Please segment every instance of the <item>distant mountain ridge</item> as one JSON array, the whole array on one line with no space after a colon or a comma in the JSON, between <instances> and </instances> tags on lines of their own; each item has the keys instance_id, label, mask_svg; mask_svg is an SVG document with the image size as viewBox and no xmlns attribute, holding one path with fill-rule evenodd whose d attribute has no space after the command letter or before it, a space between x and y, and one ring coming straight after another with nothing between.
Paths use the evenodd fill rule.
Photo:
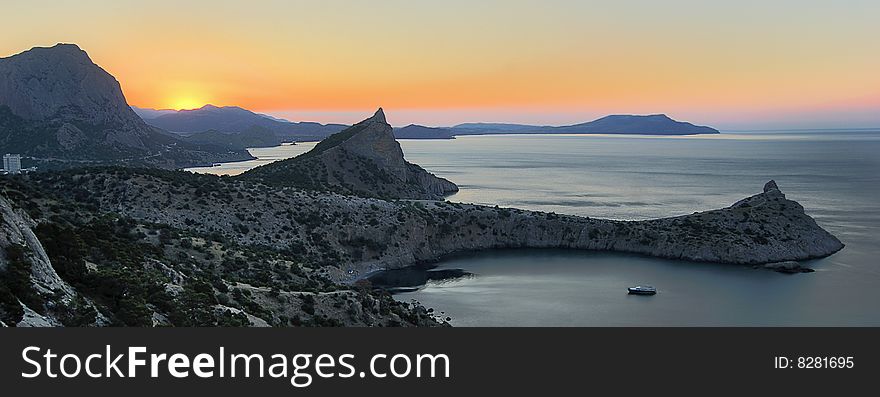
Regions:
<instances>
[{"instance_id":1,"label":"distant mountain ridge","mask_svg":"<svg viewBox=\"0 0 880 397\"><path fill-rule=\"evenodd\" d=\"M537 126L518 124L492 123L464 123L449 128L454 135L522 134L622 134L645 135L684 135L707 134L717 134L721 132L711 127L695 125L688 122L677 121L664 114L656 114L652 115L609 115L589 122L565 126Z\"/></svg>"},{"instance_id":2,"label":"distant mountain ridge","mask_svg":"<svg viewBox=\"0 0 880 397\"><path fill-rule=\"evenodd\" d=\"M718 130L710 127L695 125L688 122L676 121L664 114L653 115L611 115L589 122L565 126L543 126L503 123L465 123L449 127L428 127L412 124L402 128L395 128L395 136L400 139L452 139L456 136L471 135L516 134L621 134L644 135L680 135L719 134Z\"/></svg>"},{"instance_id":3,"label":"distant mountain ridge","mask_svg":"<svg viewBox=\"0 0 880 397\"><path fill-rule=\"evenodd\" d=\"M454 139L454 131L448 128L436 127L427 127L419 125L411 124L401 128L394 128L394 134L395 138L400 139Z\"/></svg>"},{"instance_id":4,"label":"distant mountain ridge","mask_svg":"<svg viewBox=\"0 0 880 397\"><path fill-rule=\"evenodd\" d=\"M307 141L314 141L322 139L347 127L341 124L323 124L312 122L292 122L257 113L237 106L224 106L220 107L208 104L198 109L171 111L139 108L135 110L141 114L145 122L153 126L177 133L185 134L192 134L211 130L229 133L239 133L254 127L259 127L273 132L282 140Z\"/></svg>"},{"instance_id":5,"label":"distant mountain ridge","mask_svg":"<svg viewBox=\"0 0 880 397\"><path fill-rule=\"evenodd\" d=\"M546 126L541 126L507 123L491 123L476 122L472 123L462 123L448 128L455 130L479 130L492 131L496 130L501 131L515 131L532 130L538 128L550 128Z\"/></svg>"},{"instance_id":6,"label":"distant mountain ridge","mask_svg":"<svg viewBox=\"0 0 880 397\"><path fill-rule=\"evenodd\" d=\"M51 47L38 47L0 60L0 152L22 153L30 161L51 163L57 166L88 163L120 163L174 168L216 162L253 158L245 152L232 152L212 146L196 147L146 123L127 105L119 83L115 78L93 62L86 53L74 44L58 44Z\"/></svg>"},{"instance_id":7,"label":"distant mountain ridge","mask_svg":"<svg viewBox=\"0 0 880 397\"><path fill-rule=\"evenodd\" d=\"M718 130L705 126L698 126L688 122L676 121L664 114L646 115L648 116L628 115L610 115L590 122L569 126L553 127L549 129L561 133L600 134L633 134L656 135L681 135L704 134L719 134Z\"/></svg>"},{"instance_id":8,"label":"distant mountain ridge","mask_svg":"<svg viewBox=\"0 0 880 397\"><path fill-rule=\"evenodd\" d=\"M545 126L503 123L465 123L449 127L431 127L415 124L394 128L394 136L398 139L452 139L456 136L466 135L519 134L623 134L646 135L678 135L719 134L718 129L675 120L664 114L653 115L609 115L593 121L568 126ZM244 131L251 127L258 126L272 130L283 140L316 141L324 138L345 128L343 124L324 124L305 122L293 122L254 112L235 106L216 107L210 104L198 109L176 111L135 108L136 112L149 124L174 132L189 134L211 130L230 133Z\"/></svg>"},{"instance_id":9,"label":"distant mountain ridge","mask_svg":"<svg viewBox=\"0 0 880 397\"><path fill-rule=\"evenodd\" d=\"M219 146L231 150L243 150L251 148L270 147L277 146L283 143L283 140L271 130L260 126L252 126L245 130L237 133L222 132L215 130L210 130L183 136L182 139L194 144Z\"/></svg>"},{"instance_id":10,"label":"distant mountain ridge","mask_svg":"<svg viewBox=\"0 0 880 397\"><path fill-rule=\"evenodd\" d=\"M158 117L162 115L169 114L177 112L176 110L170 109L158 109L142 108L134 106L131 106L132 110L139 116L144 120L148 119L152 119Z\"/></svg>"}]
</instances>

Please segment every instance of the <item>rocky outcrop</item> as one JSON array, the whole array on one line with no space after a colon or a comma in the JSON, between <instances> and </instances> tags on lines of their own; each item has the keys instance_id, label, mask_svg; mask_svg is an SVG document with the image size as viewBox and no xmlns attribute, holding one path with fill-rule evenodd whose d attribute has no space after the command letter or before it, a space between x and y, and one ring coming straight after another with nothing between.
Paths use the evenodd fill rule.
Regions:
<instances>
[{"instance_id":1,"label":"rocky outcrop","mask_svg":"<svg viewBox=\"0 0 880 397\"><path fill-rule=\"evenodd\" d=\"M782 273L786 274L805 273L813 272L814 270L810 268L802 266L799 262L795 261L786 261L782 262L768 263L762 266L767 270L771 270Z\"/></svg>"},{"instance_id":2,"label":"rocky outcrop","mask_svg":"<svg viewBox=\"0 0 880 397\"><path fill-rule=\"evenodd\" d=\"M405 160L400 144L395 140L392 127L386 122L384 111L380 108L373 116L320 142L313 150L294 158L265 165L247 172L241 177L260 181L277 186L293 186L316 190L324 190L367 197L375 197L393 199L439 199L458 190L457 186L448 180L440 178Z\"/></svg>"},{"instance_id":3,"label":"rocky outcrop","mask_svg":"<svg viewBox=\"0 0 880 397\"><path fill-rule=\"evenodd\" d=\"M0 270L6 274L26 271L29 285L6 286L13 295L23 295L42 298L29 300L40 303L32 307L22 301L23 297L15 296L22 311L22 317L16 320L16 326L56 326L62 324L50 313L52 309L69 305L78 295L74 289L60 277L53 267L47 254L32 229L36 224L24 210L14 208L6 198L0 196ZM106 324L108 319L98 312L96 316L96 324ZM84 299L85 304L94 307L91 301ZM11 313L2 313L7 317ZM14 250L16 255L9 255ZM4 299L10 299L7 294ZM12 269L15 265L20 268Z\"/></svg>"},{"instance_id":4,"label":"rocky outcrop","mask_svg":"<svg viewBox=\"0 0 880 397\"><path fill-rule=\"evenodd\" d=\"M6 248L13 244L23 248L24 259L30 266L30 276L34 286L39 292L44 294L60 292L62 299L69 300L75 295L72 288L58 276L51 264L42 245L34 234L32 228L36 223L21 209L15 210L6 198L0 197L0 237L0 245L3 261L0 265L5 270L8 265L6 253Z\"/></svg>"}]
</instances>

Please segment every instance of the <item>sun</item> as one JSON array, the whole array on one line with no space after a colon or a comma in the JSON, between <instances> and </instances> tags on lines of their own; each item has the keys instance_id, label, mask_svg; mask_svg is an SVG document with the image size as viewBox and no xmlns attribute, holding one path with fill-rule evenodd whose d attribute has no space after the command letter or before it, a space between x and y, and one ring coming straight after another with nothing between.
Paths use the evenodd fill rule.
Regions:
<instances>
[{"instance_id":1,"label":"sun","mask_svg":"<svg viewBox=\"0 0 880 397\"><path fill-rule=\"evenodd\" d=\"M207 103L205 101L194 96L182 96L172 99L170 102L169 108L176 110L192 109L196 109L202 107Z\"/></svg>"}]
</instances>

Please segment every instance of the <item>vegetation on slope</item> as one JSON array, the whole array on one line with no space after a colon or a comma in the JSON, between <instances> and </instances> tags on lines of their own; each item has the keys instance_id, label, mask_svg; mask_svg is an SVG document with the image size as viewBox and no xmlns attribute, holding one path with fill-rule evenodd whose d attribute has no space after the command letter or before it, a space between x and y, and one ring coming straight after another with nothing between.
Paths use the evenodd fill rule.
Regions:
<instances>
[{"instance_id":1,"label":"vegetation on slope","mask_svg":"<svg viewBox=\"0 0 880 397\"><path fill-rule=\"evenodd\" d=\"M384 292L335 284L320 273L307 253L258 245L239 244L218 233L201 233L138 220L99 209L89 191L73 189L72 200L58 196L38 179L23 184L18 178L0 178L1 194L23 205L31 217L39 221L34 230L50 258L55 271L80 294L95 304L101 314L83 302L65 302L50 296L42 296L29 288L28 269L14 259L1 274L4 288L0 288L0 309L4 323L13 324L22 319L18 300L71 326L96 324L101 316L105 316L111 326L232 326L255 325L293 326L384 325L431 324L433 320L424 309L396 302ZM134 171L124 168L108 168L123 174L139 172L171 178L202 192L223 191L220 178L157 170ZM16 246L6 247L7 257L15 259ZM70 176L72 171L58 173ZM238 233L250 233L239 228Z\"/></svg>"}]
</instances>

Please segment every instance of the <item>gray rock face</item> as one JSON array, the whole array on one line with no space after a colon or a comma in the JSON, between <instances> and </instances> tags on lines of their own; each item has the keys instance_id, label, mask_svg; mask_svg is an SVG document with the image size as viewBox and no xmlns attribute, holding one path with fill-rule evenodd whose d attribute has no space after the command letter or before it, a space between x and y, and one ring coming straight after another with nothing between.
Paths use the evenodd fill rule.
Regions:
<instances>
[{"instance_id":1,"label":"gray rock face","mask_svg":"<svg viewBox=\"0 0 880 397\"><path fill-rule=\"evenodd\" d=\"M0 59L0 105L7 105L16 115L31 120L46 120L54 118L74 119L94 124L118 124L146 128L146 126L127 104L118 81L103 69L93 63L86 53L74 44L59 44L49 48L34 48L14 56Z\"/></svg>"},{"instance_id":2,"label":"gray rock face","mask_svg":"<svg viewBox=\"0 0 880 397\"><path fill-rule=\"evenodd\" d=\"M0 253L4 254L1 265L5 270L6 266L5 248L12 244L19 245L25 247L25 260L31 263L31 276L33 284L39 292L48 294L59 290L66 301L74 296L73 288L61 279L55 271L50 262L42 245L32 231L36 223L22 210L13 208L7 199L0 196L0 221L1 225L0 230L0 245L3 249Z\"/></svg>"},{"instance_id":3,"label":"gray rock face","mask_svg":"<svg viewBox=\"0 0 880 397\"><path fill-rule=\"evenodd\" d=\"M47 306L60 304L67 305L78 295L74 288L61 278L55 270L42 244L34 233L32 229L36 224L24 210L15 207L5 198L0 195L0 270L6 270L8 266L7 248L12 244L23 247L24 257L25 262L30 265L30 277L31 285L35 292L44 297L50 297ZM41 315L37 310L43 311L47 308L30 307L20 302L25 315L15 326L22 327L61 326L60 320L50 315ZM106 317L98 310L96 319L96 325L104 325L109 323ZM91 300L84 298L84 302L97 310L97 308Z\"/></svg>"},{"instance_id":4,"label":"gray rock face","mask_svg":"<svg viewBox=\"0 0 880 397\"><path fill-rule=\"evenodd\" d=\"M417 199L439 199L459 189L454 183L429 173L417 165L408 163L399 144L394 137L392 128L386 121L384 111L380 108L373 116L320 142L313 150L295 158L274 163L259 167L244 174L245 178L257 179L274 185L302 187L370 197Z\"/></svg>"},{"instance_id":5,"label":"gray rock face","mask_svg":"<svg viewBox=\"0 0 880 397\"><path fill-rule=\"evenodd\" d=\"M57 319L47 316L42 315L36 312L28 306L22 305L24 310L24 315L21 321L16 324L16 327L57 327L63 325Z\"/></svg>"},{"instance_id":6,"label":"gray rock face","mask_svg":"<svg viewBox=\"0 0 880 397\"><path fill-rule=\"evenodd\" d=\"M103 69L93 63L86 53L74 44L60 44L47 48L35 48L7 58L0 59L0 107L8 107L14 115L28 121L44 130L54 130L59 150L75 150L91 139L110 147L114 144L141 150L147 149L153 130L142 121L127 104L118 81ZM37 133L32 131L5 131L12 134ZM82 131L83 126L94 126L89 133Z\"/></svg>"},{"instance_id":7,"label":"gray rock face","mask_svg":"<svg viewBox=\"0 0 880 397\"><path fill-rule=\"evenodd\" d=\"M328 149L332 154L341 148L355 155L371 160L383 170L402 182L407 183L408 170L401 147L393 137L392 128L387 122L383 111L380 107L372 117L359 123L360 130L334 148Z\"/></svg>"},{"instance_id":8,"label":"gray rock face","mask_svg":"<svg viewBox=\"0 0 880 397\"><path fill-rule=\"evenodd\" d=\"M14 209L6 198L0 197L0 271L6 271L9 266L9 258L7 254L7 248L13 244L23 247L24 260L30 267L30 275L31 287L37 294L46 295L54 295L57 291L60 302L69 303L75 295L72 287L62 280L54 270L41 244L32 231L34 223L28 215L19 209ZM32 308L19 301L24 313L23 317L15 325L19 327L57 326L61 323L50 317L39 314L36 310L44 311L42 307Z\"/></svg>"}]
</instances>

